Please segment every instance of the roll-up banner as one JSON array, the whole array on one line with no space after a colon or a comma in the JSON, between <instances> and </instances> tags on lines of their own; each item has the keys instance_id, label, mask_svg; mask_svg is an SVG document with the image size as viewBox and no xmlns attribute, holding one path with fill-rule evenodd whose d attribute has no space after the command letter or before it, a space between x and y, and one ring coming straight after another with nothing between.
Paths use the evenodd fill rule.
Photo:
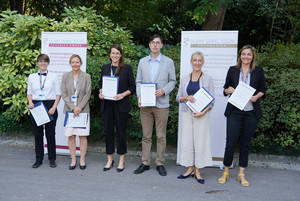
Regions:
<instances>
[{"instance_id":1,"label":"roll-up banner","mask_svg":"<svg viewBox=\"0 0 300 201\"><path fill-rule=\"evenodd\" d=\"M82 60L82 64L81 69L84 73L86 70L86 63L87 41L87 32L42 32L41 43L41 52L48 55L50 59L50 63L48 67L48 71L58 75L60 83L63 74L72 70L69 61L71 55L76 54L80 56ZM63 109L64 103L62 97L57 108L58 112L58 117L56 125L56 148L57 154L69 154L68 143L68 137L65 136L63 127L64 119ZM76 143L76 154L79 154L79 140L77 136ZM44 136L44 142L46 142L46 138ZM45 147L47 147L47 143L45 143ZM45 153L48 151L45 149Z\"/></svg>"},{"instance_id":2,"label":"roll-up banner","mask_svg":"<svg viewBox=\"0 0 300 201\"><path fill-rule=\"evenodd\" d=\"M201 51L204 55L204 64L202 68L203 72L208 74L214 79L215 97L215 103L213 108L210 112L210 131L213 165L216 166L222 167L226 140L226 120L224 113L227 102L227 97L224 97L223 92L223 85L224 85L227 72L230 66L236 65L237 61L238 35L238 31L182 31L181 42L181 53L180 76L183 76L192 72L192 66L190 62L191 56L195 51ZM178 139L180 139L181 115L181 110L179 110ZM178 140L177 161L177 165L179 162L180 141Z\"/></svg>"}]
</instances>

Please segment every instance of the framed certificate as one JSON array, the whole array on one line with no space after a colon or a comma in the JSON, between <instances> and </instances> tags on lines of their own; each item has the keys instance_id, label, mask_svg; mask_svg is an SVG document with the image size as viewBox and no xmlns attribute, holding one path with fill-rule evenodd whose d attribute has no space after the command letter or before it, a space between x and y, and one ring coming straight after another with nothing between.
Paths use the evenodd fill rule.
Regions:
<instances>
[{"instance_id":1,"label":"framed certificate","mask_svg":"<svg viewBox=\"0 0 300 201\"><path fill-rule=\"evenodd\" d=\"M88 113L81 113L77 116L74 117L74 113L67 111L65 115L64 126L65 127L80 128L85 129L87 125L88 119Z\"/></svg>"},{"instance_id":2,"label":"framed certificate","mask_svg":"<svg viewBox=\"0 0 300 201\"><path fill-rule=\"evenodd\" d=\"M252 87L241 81L240 81L238 85L228 100L229 104L230 103L241 110L243 110L248 102L251 98L255 92L257 90Z\"/></svg>"},{"instance_id":3,"label":"framed certificate","mask_svg":"<svg viewBox=\"0 0 300 201\"><path fill-rule=\"evenodd\" d=\"M109 100L117 100L114 97L118 94L119 78L120 77L103 76L102 79L102 94L104 95L104 99Z\"/></svg>"},{"instance_id":4,"label":"framed certificate","mask_svg":"<svg viewBox=\"0 0 300 201\"><path fill-rule=\"evenodd\" d=\"M157 89L157 84L155 83L141 83L140 87L141 93L141 106L144 107L155 107L156 105L156 98L155 93Z\"/></svg>"},{"instance_id":5,"label":"framed certificate","mask_svg":"<svg viewBox=\"0 0 300 201\"><path fill-rule=\"evenodd\" d=\"M209 104L215 100L215 98L203 87L197 91L193 96L195 98L195 102L193 103L189 101L186 101L184 102L187 106L192 112L202 112Z\"/></svg>"},{"instance_id":6,"label":"framed certificate","mask_svg":"<svg viewBox=\"0 0 300 201\"><path fill-rule=\"evenodd\" d=\"M34 108L30 109L29 109L38 127L49 122L54 119L51 115L48 114L48 110L45 106L42 101L41 101L34 104Z\"/></svg>"}]
</instances>

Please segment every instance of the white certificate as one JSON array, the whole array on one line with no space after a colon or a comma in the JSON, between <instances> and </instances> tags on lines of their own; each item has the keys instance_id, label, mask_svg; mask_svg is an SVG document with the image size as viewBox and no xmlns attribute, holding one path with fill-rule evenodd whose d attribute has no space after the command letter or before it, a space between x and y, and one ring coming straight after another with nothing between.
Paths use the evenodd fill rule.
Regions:
<instances>
[{"instance_id":1,"label":"white certificate","mask_svg":"<svg viewBox=\"0 0 300 201\"><path fill-rule=\"evenodd\" d=\"M104 95L104 99L111 100L117 100L114 97L117 95L118 91L119 77L102 76L102 94Z\"/></svg>"},{"instance_id":2,"label":"white certificate","mask_svg":"<svg viewBox=\"0 0 300 201\"><path fill-rule=\"evenodd\" d=\"M185 101L185 104L189 107L192 112L202 112L213 100L214 102L214 98L203 86L201 89L196 92L193 96L195 98L195 102L193 103L189 101Z\"/></svg>"},{"instance_id":3,"label":"white certificate","mask_svg":"<svg viewBox=\"0 0 300 201\"><path fill-rule=\"evenodd\" d=\"M47 109L42 102L39 102L35 104L33 109L29 109L38 127L49 122L54 119L53 118L53 117L48 114L48 110Z\"/></svg>"},{"instance_id":4,"label":"white certificate","mask_svg":"<svg viewBox=\"0 0 300 201\"><path fill-rule=\"evenodd\" d=\"M241 110L243 110L246 105L255 92L257 90L252 87L241 81L240 81L238 85L228 100L229 104L230 103Z\"/></svg>"},{"instance_id":5,"label":"white certificate","mask_svg":"<svg viewBox=\"0 0 300 201\"><path fill-rule=\"evenodd\" d=\"M156 83L143 83L140 85L141 95L141 106L146 107L155 107L156 105L156 98L155 94L156 90Z\"/></svg>"},{"instance_id":6,"label":"white certificate","mask_svg":"<svg viewBox=\"0 0 300 201\"><path fill-rule=\"evenodd\" d=\"M65 127L82 128L86 128L88 120L88 113L80 113L79 116L75 116L74 118L74 113L70 112L66 112L65 121L64 125Z\"/></svg>"}]
</instances>

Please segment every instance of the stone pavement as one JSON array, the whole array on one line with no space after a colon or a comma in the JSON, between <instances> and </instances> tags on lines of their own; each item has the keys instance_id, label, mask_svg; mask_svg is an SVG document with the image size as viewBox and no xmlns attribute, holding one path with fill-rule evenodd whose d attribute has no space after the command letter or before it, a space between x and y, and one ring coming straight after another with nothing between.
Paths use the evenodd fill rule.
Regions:
<instances>
[{"instance_id":1,"label":"stone pavement","mask_svg":"<svg viewBox=\"0 0 300 201\"><path fill-rule=\"evenodd\" d=\"M263 168L270 166L255 167L252 165L246 170L246 176L250 183L250 187L242 187L237 180L238 168L231 169L230 174L230 178L226 184L222 185L217 182L222 173L218 168L205 168L201 169L202 176L205 178L205 185L200 184L192 177L182 180L175 178L181 173L185 171L184 167L177 166L175 160L171 159L167 159L165 165L168 175L163 177L158 174L155 168L154 160L152 160L151 169L139 175L132 174L133 172L141 163L140 157L134 156L128 154L126 158L125 171L118 173L115 166L110 170L105 173L102 169L106 162L106 155L98 152L89 151L86 158L87 170L80 170L78 166L75 170L71 171L68 168L70 161L68 156L57 155L57 168L49 168L49 162L46 154L43 165L36 169L30 168L35 160L34 150L31 143L27 141L6 140L0 137L0 201L42 201L46 200L51 201L71 201L126 200L130 201L139 200L167 200L186 200L191 201L196 200L223 201L232 200L237 201L241 200L248 201L293 201L300 200L300 171L296 171L298 167L299 160L295 160L293 165L292 160L284 158L279 160L287 160L291 163L283 169ZM115 156L115 165L119 159ZM275 160L271 158L270 161Z\"/></svg>"}]
</instances>

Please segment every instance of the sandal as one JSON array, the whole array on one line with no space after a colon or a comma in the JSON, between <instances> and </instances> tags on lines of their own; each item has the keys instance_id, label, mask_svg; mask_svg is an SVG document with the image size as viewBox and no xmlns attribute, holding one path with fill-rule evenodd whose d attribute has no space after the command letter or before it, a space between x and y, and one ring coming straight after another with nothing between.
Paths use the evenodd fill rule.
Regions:
<instances>
[{"instance_id":1,"label":"sandal","mask_svg":"<svg viewBox=\"0 0 300 201\"><path fill-rule=\"evenodd\" d=\"M227 183L226 182L229 178L229 173L227 172L223 172L223 176L225 173L226 177L225 179L221 178L218 179L218 183L223 184Z\"/></svg>"},{"instance_id":2,"label":"sandal","mask_svg":"<svg viewBox=\"0 0 300 201\"><path fill-rule=\"evenodd\" d=\"M242 186L247 187L249 186L249 182L247 181L241 181L240 177L245 175L243 174L238 174L238 181L240 181Z\"/></svg>"}]
</instances>

